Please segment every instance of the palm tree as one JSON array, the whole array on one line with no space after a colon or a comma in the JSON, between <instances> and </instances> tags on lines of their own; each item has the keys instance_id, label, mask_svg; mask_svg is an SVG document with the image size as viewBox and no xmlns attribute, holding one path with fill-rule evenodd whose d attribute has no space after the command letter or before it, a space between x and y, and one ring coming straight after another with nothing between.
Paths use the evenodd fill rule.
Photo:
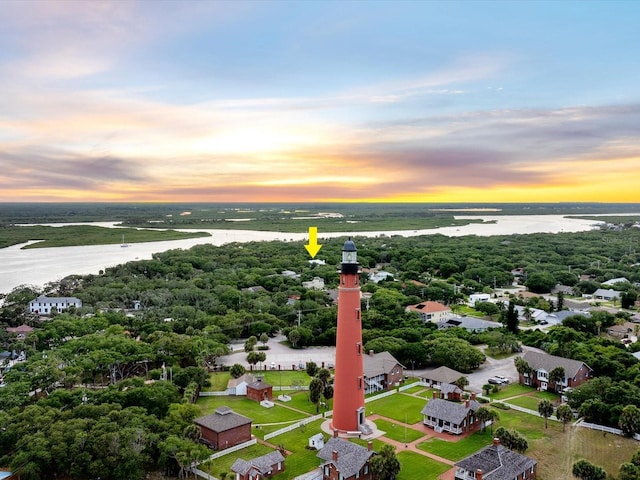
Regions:
<instances>
[{"instance_id":1,"label":"palm tree","mask_svg":"<svg viewBox=\"0 0 640 480\"><path fill-rule=\"evenodd\" d=\"M540 415L545 418L545 429L548 428L548 418L552 415L554 410L553 405L549 400L544 399L539 402L538 407L538 411Z\"/></svg>"},{"instance_id":2,"label":"palm tree","mask_svg":"<svg viewBox=\"0 0 640 480\"><path fill-rule=\"evenodd\" d=\"M570 422L573 418L573 413L571 407L565 404L559 406L556 411L556 416L558 420L562 422L563 428L563 433L565 430L566 424Z\"/></svg>"}]
</instances>

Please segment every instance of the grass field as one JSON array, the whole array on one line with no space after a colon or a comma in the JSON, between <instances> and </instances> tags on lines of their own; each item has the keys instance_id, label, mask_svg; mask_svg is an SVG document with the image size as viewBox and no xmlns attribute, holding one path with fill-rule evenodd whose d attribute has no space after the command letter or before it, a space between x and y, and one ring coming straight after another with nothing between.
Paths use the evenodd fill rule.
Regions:
<instances>
[{"instance_id":1,"label":"grass field","mask_svg":"<svg viewBox=\"0 0 640 480\"><path fill-rule=\"evenodd\" d=\"M367 414L376 413L385 417L409 424L413 424L422 421L423 417L420 412L426 403L424 399L402 394L395 394L366 404Z\"/></svg>"},{"instance_id":2,"label":"grass field","mask_svg":"<svg viewBox=\"0 0 640 480\"><path fill-rule=\"evenodd\" d=\"M396 479L399 480L414 480L418 479L425 480L437 480L440 475L448 470L452 467L414 452L408 451L402 451L396 454L401 464L401 469Z\"/></svg>"},{"instance_id":3,"label":"grass field","mask_svg":"<svg viewBox=\"0 0 640 480\"><path fill-rule=\"evenodd\" d=\"M537 411L539 402L542 400L533 396L526 395L520 397L509 399L506 403L515 405L535 411Z\"/></svg>"},{"instance_id":4,"label":"grass field","mask_svg":"<svg viewBox=\"0 0 640 480\"><path fill-rule=\"evenodd\" d=\"M417 445L418 448L425 451L453 461L458 461L475 452L481 448L492 443L492 437L488 429L484 432L478 432L463 439L456 442L452 442L435 438L431 438Z\"/></svg>"},{"instance_id":5,"label":"grass field","mask_svg":"<svg viewBox=\"0 0 640 480\"><path fill-rule=\"evenodd\" d=\"M544 428L544 419L512 410L496 410L500 416L493 428L500 426L517 430L528 439L529 447L526 454L538 461L538 480L575 480L570 471L574 462L583 458L606 469L613 476L617 475L620 463L629 460L640 444L633 440L569 425L564 433L559 422L549 421L548 428ZM253 433L260 437L289 423L304 418L305 414L280 406L266 409L245 398L225 397L203 397L198 403L204 414L212 412L217 405L228 405L237 412L254 419L254 424L274 423L278 424L254 429ZM317 467L319 463L315 451L305 449L311 435L320 432L321 419L310 424L269 440L274 445L282 445L294 454L287 456L285 473L277 477L283 480L292 478ZM417 423L423 419L419 413L425 403L423 399L403 394L396 394L366 404L367 414L375 413L405 423L405 411L407 423ZM491 442L491 432L487 430L470 436L457 442L433 439L420 443L419 448L452 461L457 461L473 453ZM449 466L412 452L399 451L398 458L403 466L397 480L410 480L417 478L436 480L440 474L448 470ZM211 466L213 475L228 471L231 464L238 457L248 459L270 452L269 447L257 446L215 461ZM405 427L382 419L377 419L374 423L394 441L404 442ZM526 388L529 395L522 397L536 403L548 394ZM303 406L306 401L306 393L299 392L292 395L296 408ZM410 428L406 428L407 442L414 441L424 434ZM521 386L513 385L506 396L516 395L523 391ZM374 439L373 444L374 450L379 450L383 444L380 439ZM352 439L365 447L367 440ZM203 466L203 470L208 471L208 466Z\"/></svg>"},{"instance_id":6,"label":"grass field","mask_svg":"<svg viewBox=\"0 0 640 480\"><path fill-rule=\"evenodd\" d=\"M229 372L217 372L209 375L209 379L211 386L202 390L204 391L222 391L226 390L228 382L231 377Z\"/></svg>"},{"instance_id":7,"label":"grass field","mask_svg":"<svg viewBox=\"0 0 640 480\"><path fill-rule=\"evenodd\" d=\"M425 435L424 433L405 426L401 425L381 419L376 419L374 423L375 423L378 429L385 432L384 436L396 441L404 443L412 442Z\"/></svg>"},{"instance_id":8,"label":"grass field","mask_svg":"<svg viewBox=\"0 0 640 480\"><path fill-rule=\"evenodd\" d=\"M501 400L515 396L520 395L527 393L531 393L536 391L534 388L519 384L512 384L501 388L498 393L492 393L488 396L493 400Z\"/></svg>"}]
</instances>

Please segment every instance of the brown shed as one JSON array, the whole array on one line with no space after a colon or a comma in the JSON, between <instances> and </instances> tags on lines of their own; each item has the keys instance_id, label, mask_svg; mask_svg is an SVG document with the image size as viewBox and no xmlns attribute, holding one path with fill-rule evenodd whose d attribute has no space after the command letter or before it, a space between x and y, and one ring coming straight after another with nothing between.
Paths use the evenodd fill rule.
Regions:
<instances>
[{"instance_id":1,"label":"brown shed","mask_svg":"<svg viewBox=\"0 0 640 480\"><path fill-rule=\"evenodd\" d=\"M272 401L272 385L265 383L260 377L257 380L247 385L247 398L260 402L264 400Z\"/></svg>"}]
</instances>

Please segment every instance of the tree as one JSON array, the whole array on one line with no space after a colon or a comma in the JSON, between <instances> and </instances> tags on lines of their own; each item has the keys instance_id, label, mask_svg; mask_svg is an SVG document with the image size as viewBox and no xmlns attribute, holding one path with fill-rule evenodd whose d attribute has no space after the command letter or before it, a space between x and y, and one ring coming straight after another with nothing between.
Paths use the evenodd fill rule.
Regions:
<instances>
[{"instance_id":1,"label":"tree","mask_svg":"<svg viewBox=\"0 0 640 480\"><path fill-rule=\"evenodd\" d=\"M564 404L559 406L556 410L556 418L562 422L563 428L563 433L565 430L566 424L573 420L573 411L569 405Z\"/></svg>"},{"instance_id":2,"label":"tree","mask_svg":"<svg viewBox=\"0 0 640 480\"><path fill-rule=\"evenodd\" d=\"M486 428L486 422L492 422L491 432L493 432L493 422L499 419L499 414L494 410L483 406L479 408L476 412L476 417L481 421L482 425L482 431L484 432Z\"/></svg>"},{"instance_id":3,"label":"tree","mask_svg":"<svg viewBox=\"0 0 640 480\"><path fill-rule=\"evenodd\" d=\"M565 371L563 367L559 366L554 368L549 372L549 378L548 376L549 383L552 383L557 384L560 382L562 382L565 376ZM557 390L557 386L556 384L556 388Z\"/></svg>"},{"instance_id":4,"label":"tree","mask_svg":"<svg viewBox=\"0 0 640 480\"><path fill-rule=\"evenodd\" d=\"M313 377L309 385L309 398L310 402L316 406L316 413L320 412L319 411L319 404L324 388L322 380L317 377Z\"/></svg>"},{"instance_id":5,"label":"tree","mask_svg":"<svg viewBox=\"0 0 640 480\"><path fill-rule=\"evenodd\" d=\"M516 430L512 429L508 429L508 430L501 426L496 429L494 436L498 438L501 444L507 448L511 449L520 453L524 453L528 448L528 442L522 434Z\"/></svg>"},{"instance_id":6,"label":"tree","mask_svg":"<svg viewBox=\"0 0 640 480\"><path fill-rule=\"evenodd\" d=\"M469 385L469 380L464 376L459 377L454 383L456 386L462 390L468 385Z\"/></svg>"},{"instance_id":7,"label":"tree","mask_svg":"<svg viewBox=\"0 0 640 480\"><path fill-rule=\"evenodd\" d=\"M295 328L290 331L288 335L288 339L292 345L293 348L296 348L299 341L301 337L301 334L297 328Z\"/></svg>"},{"instance_id":8,"label":"tree","mask_svg":"<svg viewBox=\"0 0 640 480\"><path fill-rule=\"evenodd\" d=\"M400 471L401 465L396 455L394 447L386 443L380 450L377 455L373 456L370 461L370 467L373 479L376 480L394 480Z\"/></svg>"},{"instance_id":9,"label":"tree","mask_svg":"<svg viewBox=\"0 0 640 480\"><path fill-rule=\"evenodd\" d=\"M493 388L493 385L489 384L484 384L482 387L482 389L486 396L488 397Z\"/></svg>"},{"instance_id":10,"label":"tree","mask_svg":"<svg viewBox=\"0 0 640 480\"><path fill-rule=\"evenodd\" d=\"M252 351L257 343L257 338L254 336L250 336L245 342L244 346L244 350L248 353Z\"/></svg>"},{"instance_id":11,"label":"tree","mask_svg":"<svg viewBox=\"0 0 640 480\"><path fill-rule=\"evenodd\" d=\"M572 469L572 474L581 480L606 480L607 475L605 470L598 466L594 465L583 459L574 463Z\"/></svg>"},{"instance_id":12,"label":"tree","mask_svg":"<svg viewBox=\"0 0 640 480\"><path fill-rule=\"evenodd\" d=\"M548 428L548 418L552 415L554 411L553 404L548 399L544 399L539 402L538 407L538 411L541 416L545 418L545 429Z\"/></svg>"},{"instance_id":13,"label":"tree","mask_svg":"<svg viewBox=\"0 0 640 480\"><path fill-rule=\"evenodd\" d=\"M314 377L318 372L318 367L316 363L312 361L310 361L306 363L306 370L307 374L311 377Z\"/></svg>"},{"instance_id":14,"label":"tree","mask_svg":"<svg viewBox=\"0 0 640 480\"><path fill-rule=\"evenodd\" d=\"M517 357L514 359L514 363L517 371L520 375L525 376L530 375L533 371L532 367L528 364L528 362L521 357Z\"/></svg>"},{"instance_id":15,"label":"tree","mask_svg":"<svg viewBox=\"0 0 640 480\"><path fill-rule=\"evenodd\" d=\"M238 378L243 375L246 371L246 370L243 365L235 363L230 369L230 375L234 378Z\"/></svg>"},{"instance_id":16,"label":"tree","mask_svg":"<svg viewBox=\"0 0 640 480\"><path fill-rule=\"evenodd\" d=\"M518 317L518 313L515 309L515 305L513 301L510 301L508 307L506 314L506 327L508 331L514 334L518 334L519 329L518 326L519 321Z\"/></svg>"},{"instance_id":17,"label":"tree","mask_svg":"<svg viewBox=\"0 0 640 480\"><path fill-rule=\"evenodd\" d=\"M254 351L250 351L246 359L247 361L251 366L253 370L253 366L260 362L260 356L258 352ZM263 353L265 352L260 352Z\"/></svg>"},{"instance_id":18,"label":"tree","mask_svg":"<svg viewBox=\"0 0 640 480\"><path fill-rule=\"evenodd\" d=\"M556 280L552 274L545 272L536 272L529 275L525 284L529 291L536 293L548 293L554 288L556 284Z\"/></svg>"},{"instance_id":19,"label":"tree","mask_svg":"<svg viewBox=\"0 0 640 480\"><path fill-rule=\"evenodd\" d=\"M269 337L267 333L262 333L260 336L260 341L265 347L269 339Z\"/></svg>"},{"instance_id":20,"label":"tree","mask_svg":"<svg viewBox=\"0 0 640 480\"><path fill-rule=\"evenodd\" d=\"M631 404L624 407L620 416L618 424L620 429L628 436L632 436L635 434L640 432L640 409L634 405Z\"/></svg>"},{"instance_id":21,"label":"tree","mask_svg":"<svg viewBox=\"0 0 640 480\"><path fill-rule=\"evenodd\" d=\"M562 291L558 291L557 296L557 311L559 311L563 310L564 306L564 294Z\"/></svg>"}]
</instances>

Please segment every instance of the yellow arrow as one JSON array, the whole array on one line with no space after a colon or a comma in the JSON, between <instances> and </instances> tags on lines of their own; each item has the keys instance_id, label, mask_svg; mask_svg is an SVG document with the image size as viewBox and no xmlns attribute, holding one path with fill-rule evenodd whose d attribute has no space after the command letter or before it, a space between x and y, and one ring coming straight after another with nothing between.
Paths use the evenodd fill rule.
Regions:
<instances>
[{"instance_id":1,"label":"yellow arrow","mask_svg":"<svg viewBox=\"0 0 640 480\"><path fill-rule=\"evenodd\" d=\"M313 259L317 254L322 246L317 243L317 227L309 227L309 244L304 245L309 254Z\"/></svg>"}]
</instances>

